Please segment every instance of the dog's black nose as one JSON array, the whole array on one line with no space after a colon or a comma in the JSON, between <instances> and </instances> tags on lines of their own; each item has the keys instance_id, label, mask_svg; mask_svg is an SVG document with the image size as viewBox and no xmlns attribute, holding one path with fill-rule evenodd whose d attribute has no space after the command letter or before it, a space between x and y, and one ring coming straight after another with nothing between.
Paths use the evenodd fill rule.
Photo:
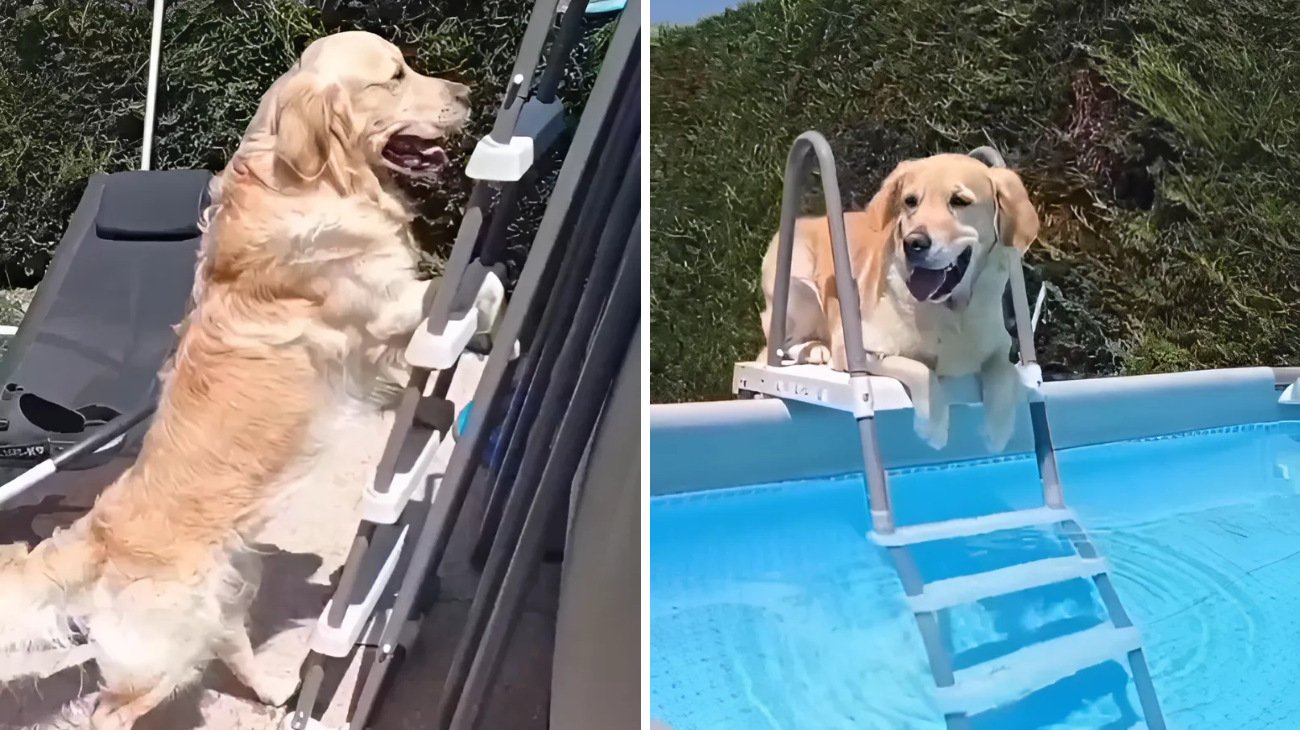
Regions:
<instances>
[{"instance_id":1,"label":"dog's black nose","mask_svg":"<svg viewBox=\"0 0 1300 730\"><path fill-rule=\"evenodd\" d=\"M925 232L917 232L911 233L904 237L903 241L905 253L910 257L920 256L926 253L931 246L931 240Z\"/></svg>"}]
</instances>

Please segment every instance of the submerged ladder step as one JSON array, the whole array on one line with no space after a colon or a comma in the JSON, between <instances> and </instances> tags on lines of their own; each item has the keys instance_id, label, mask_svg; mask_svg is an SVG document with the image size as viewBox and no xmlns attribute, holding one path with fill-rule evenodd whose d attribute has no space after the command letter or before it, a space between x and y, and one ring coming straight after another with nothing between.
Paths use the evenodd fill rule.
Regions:
<instances>
[{"instance_id":1,"label":"submerged ladder step","mask_svg":"<svg viewBox=\"0 0 1300 730\"><path fill-rule=\"evenodd\" d=\"M986 572L940 580L925 585L921 594L907 598L914 613L925 613L1078 578L1089 578L1109 571L1109 563L1103 558L1085 558L1074 556L1051 558L1014 565Z\"/></svg>"},{"instance_id":2,"label":"submerged ladder step","mask_svg":"<svg viewBox=\"0 0 1300 730\"><path fill-rule=\"evenodd\" d=\"M898 527L892 533L884 534L874 531L869 534L873 542L883 547L897 547L946 539L981 535L1006 530L1048 525L1077 519L1072 510L1042 507L1027 510L999 513L978 517Z\"/></svg>"},{"instance_id":3,"label":"submerged ladder step","mask_svg":"<svg viewBox=\"0 0 1300 730\"><path fill-rule=\"evenodd\" d=\"M954 672L955 685L938 689L937 694L940 708L944 715L973 715L1012 703L1085 669L1113 660L1123 659L1131 652L1142 648L1141 636L1135 627L1116 628L1109 623L1080 632L1029 646L1010 654L979 665Z\"/></svg>"}]
</instances>

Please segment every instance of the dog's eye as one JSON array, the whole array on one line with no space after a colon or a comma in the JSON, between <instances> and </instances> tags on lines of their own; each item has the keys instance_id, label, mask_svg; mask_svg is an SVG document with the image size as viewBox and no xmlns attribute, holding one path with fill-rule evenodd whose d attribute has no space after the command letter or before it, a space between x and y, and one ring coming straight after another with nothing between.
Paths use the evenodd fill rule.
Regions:
<instances>
[{"instance_id":1,"label":"dog's eye","mask_svg":"<svg viewBox=\"0 0 1300 730\"><path fill-rule=\"evenodd\" d=\"M968 206L971 202L971 201L959 195L955 194L950 199L950 206L957 208Z\"/></svg>"},{"instance_id":2,"label":"dog's eye","mask_svg":"<svg viewBox=\"0 0 1300 730\"><path fill-rule=\"evenodd\" d=\"M399 65L392 79L394 81L400 81L404 79L405 75L405 65Z\"/></svg>"},{"instance_id":3,"label":"dog's eye","mask_svg":"<svg viewBox=\"0 0 1300 730\"><path fill-rule=\"evenodd\" d=\"M918 197L914 194L908 194L904 199L904 203L906 207L911 208L915 208L918 203Z\"/></svg>"}]
</instances>

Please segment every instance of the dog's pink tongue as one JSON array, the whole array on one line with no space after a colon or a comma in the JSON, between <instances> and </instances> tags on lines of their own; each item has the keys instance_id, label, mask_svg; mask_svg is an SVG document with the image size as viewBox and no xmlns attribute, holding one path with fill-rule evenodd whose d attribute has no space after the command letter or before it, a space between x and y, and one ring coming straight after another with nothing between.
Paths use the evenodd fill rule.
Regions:
<instances>
[{"instance_id":1,"label":"dog's pink tongue","mask_svg":"<svg viewBox=\"0 0 1300 730\"><path fill-rule=\"evenodd\" d=\"M909 290L918 301L927 301L933 296L943 283L945 276L942 270L927 269L918 267L913 269L908 279L907 284Z\"/></svg>"},{"instance_id":2,"label":"dog's pink tongue","mask_svg":"<svg viewBox=\"0 0 1300 730\"><path fill-rule=\"evenodd\" d=\"M448 157L444 149L435 145L424 149L421 154L428 163L433 166L440 167L448 163Z\"/></svg>"}]
</instances>

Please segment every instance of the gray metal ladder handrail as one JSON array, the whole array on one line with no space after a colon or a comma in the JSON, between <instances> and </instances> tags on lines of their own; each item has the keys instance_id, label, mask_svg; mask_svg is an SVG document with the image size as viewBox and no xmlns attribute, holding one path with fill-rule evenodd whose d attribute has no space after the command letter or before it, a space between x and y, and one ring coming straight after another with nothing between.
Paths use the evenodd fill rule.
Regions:
<instances>
[{"instance_id":1,"label":"gray metal ladder handrail","mask_svg":"<svg viewBox=\"0 0 1300 730\"><path fill-rule=\"evenodd\" d=\"M887 475L879 447L870 372L877 355L866 352L862 339L861 304L851 270L843 208L832 150L822 134L811 131L800 134L791 147L785 173L772 320L770 324L768 366L781 367L784 363L785 332L793 252L794 230L802 199L805 165L810 155L815 156L819 168L830 231L834 273L840 302L845 353L854 399L854 417L857 422L864 463L873 528L877 534L887 536L896 532ZM1059 521L1081 559L1097 559L1099 553L1071 512L1066 510L1033 341L1033 324L1019 251L1014 249L1010 280L1021 366L1034 372L1038 387L1030 388L1029 406L1038 468L1046 507L1061 514ZM937 688L954 687L955 679L951 658L945 647L939 611L914 612ZM1147 725L1153 730L1166 728L1141 645L1127 655ZM906 544L887 546L908 598L921 597L925 584ZM1114 628L1121 630L1133 626L1106 571L1092 575ZM980 147L968 153L991 167L1006 167L1001 155L992 147ZM967 730L971 723L966 713L945 714L948 730Z\"/></svg>"},{"instance_id":2,"label":"gray metal ladder handrail","mask_svg":"<svg viewBox=\"0 0 1300 730\"><path fill-rule=\"evenodd\" d=\"M848 368L855 398L854 413L864 454L873 525L878 531L893 532L893 512L878 441L870 372L871 357L863 347L860 301L853 279L841 198L833 154L828 143L820 133L810 131L802 134L793 143L786 165L772 318L770 323L768 365L779 367L782 363L793 253L794 230L802 199L802 182L805 163L810 155L815 156L820 171L831 235L833 264L837 290L841 303L841 321Z\"/></svg>"}]
</instances>

